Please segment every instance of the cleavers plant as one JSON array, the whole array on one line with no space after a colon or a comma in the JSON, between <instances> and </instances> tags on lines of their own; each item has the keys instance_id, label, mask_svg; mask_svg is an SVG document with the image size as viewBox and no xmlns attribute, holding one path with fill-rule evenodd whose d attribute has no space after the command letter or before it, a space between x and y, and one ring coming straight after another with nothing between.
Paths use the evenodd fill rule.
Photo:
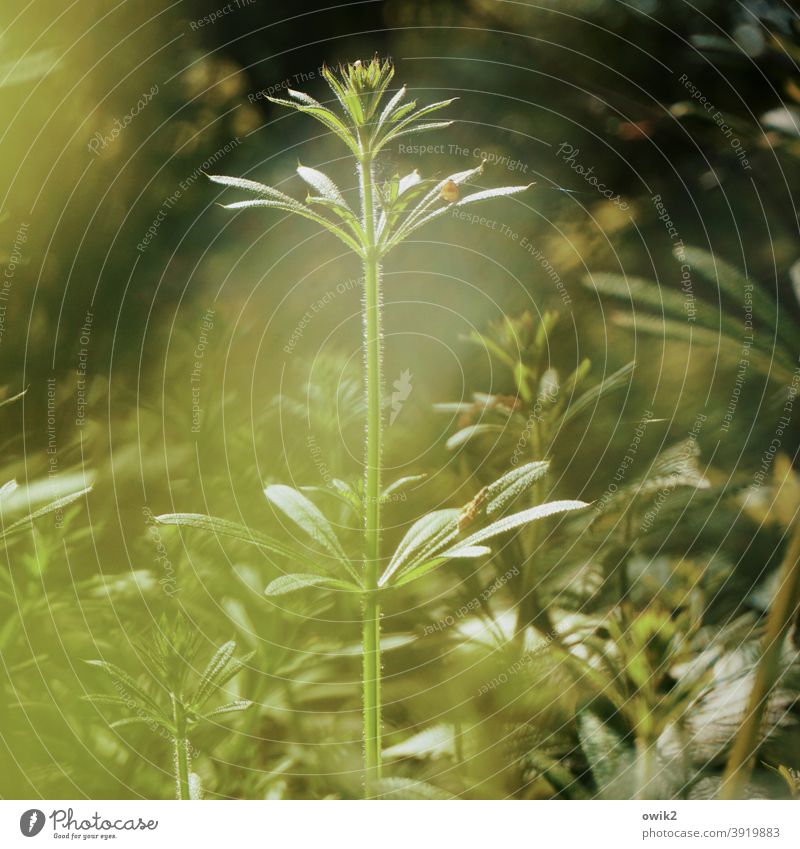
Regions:
<instances>
[{"instance_id":1,"label":"cleavers plant","mask_svg":"<svg viewBox=\"0 0 800 849\"><path fill-rule=\"evenodd\" d=\"M251 706L250 700L235 698L213 707L214 702L225 696L227 685L246 668L254 653L236 658L236 642L231 640L217 647L201 673L196 673L193 666L197 653L197 631L181 616L171 624L165 616L146 642L137 647L138 659L147 672L145 684L141 683L139 677L106 660L90 660L89 664L105 671L111 680L117 695L91 694L84 698L99 709L105 707L122 711L125 715L109 724L111 728L116 729L135 724L144 724L157 736L166 738L171 744L176 800L200 799L202 795L200 778L192 769L193 751L192 734L203 725L212 725Z\"/></svg>"},{"instance_id":2,"label":"cleavers plant","mask_svg":"<svg viewBox=\"0 0 800 849\"><path fill-rule=\"evenodd\" d=\"M159 517L160 522L199 528L245 540L301 565L302 573L283 575L270 583L265 593L275 596L311 586L358 593L362 601L364 764L365 793L368 799L380 794L381 766L381 606L388 591L418 579L449 560L488 556L486 541L544 517L586 506L581 501L554 501L504 515L508 507L539 477L541 464L535 462L516 467L478 493L468 505L436 510L415 521L386 563L381 551L382 505L405 482L404 478L384 488L381 475L382 435L382 332L381 265L390 251L424 225L458 207L493 198L521 194L529 185L464 191L483 171L483 164L436 180L423 179L416 170L401 178L398 174L379 185L375 162L392 142L409 135L447 128L452 122L427 120L429 115L453 103L451 99L419 107L403 86L383 102L395 73L391 62L374 58L368 62L353 62L335 72L325 67L323 74L335 97L336 112L304 93L288 91L289 100L270 98L274 102L315 118L346 146L355 159L360 193L360 208L354 210L331 179L316 169L299 165L297 173L311 189L305 203L266 185L246 179L212 176L213 182L252 193L253 198L228 204L226 209L276 209L312 220L344 242L361 262L363 271L364 375L367 414L363 486L333 480L330 490L362 519L363 537L359 559L351 559L324 513L303 491L284 485L270 485L264 490L268 501L297 527L317 555L312 557L271 536L223 519L195 514L171 514Z\"/></svg>"}]
</instances>

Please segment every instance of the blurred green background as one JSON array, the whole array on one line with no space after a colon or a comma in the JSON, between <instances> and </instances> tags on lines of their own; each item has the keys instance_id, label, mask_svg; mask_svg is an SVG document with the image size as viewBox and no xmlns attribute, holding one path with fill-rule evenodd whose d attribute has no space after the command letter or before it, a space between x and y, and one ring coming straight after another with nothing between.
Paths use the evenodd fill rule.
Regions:
<instances>
[{"instance_id":1,"label":"blurred green background","mask_svg":"<svg viewBox=\"0 0 800 849\"><path fill-rule=\"evenodd\" d=\"M769 370L749 369L730 422L724 418L736 386L739 350L619 325L642 314L631 302L610 300L586 282L600 271L647 279L679 294L683 283L675 244L701 248L760 281L774 308L759 330L763 350L774 349L777 316L798 317L798 225L794 191L800 169L800 53L797 19L784 2L505 2L493 0L355 2L347 5L196 2L38 2L0 12L2 127L0 249L4 265L0 357L4 397L26 394L2 409L4 481L16 478L29 507L92 481L92 493L34 524L5 547L1 622L0 794L6 797L170 798L173 783L168 746L145 728L109 728L107 716L80 697L108 686L101 673L82 662L100 656L141 674L134 647L162 623L184 615L198 635L201 658L230 637L255 656L235 684L255 707L197 740L204 795L235 798L357 796L360 790L358 607L319 595L276 606L261 591L282 567L257 549L154 526L151 516L175 510L205 512L266 528L275 523L260 492L269 481L319 486L327 476L358 478L362 452L360 270L337 242L295 218L225 211L205 172L254 178L301 198L297 162L325 169L345 190L356 191L354 166L319 126L266 100L289 86L328 100L318 68L379 53L395 60L396 80L423 102L456 96L449 132L419 137L438 151L388 150L384 175L416 168L427 178L469 167L489 155L489 184L537 183L525 198L481 208L484 223L444 219L393 254L385 269L386 384L410 371L412 390L387 438L387 477L428 472L413 501L387 510L391 540L425 508L467 502L486 475L508 464L487 446L455 452L445 446L454 422L431 405L515 390L511 376L465 338L508 316L561 314L544 339L541 363L567 374L588 357L595 383L634 359L632 379L558 434L551 448L553 494L595 501L606 491L646 410L651 418L637 459L642 471L665 448L685 438L700 414L710 417L698 440L710 490L680 502L637 552L649 581L636 605L663 604L676 574L704 590L704 626L716 632L738 621L756 629L764 607L752 593L778 566L783 529L744 512L737 493L750 483L775 432L777 389ZM542 658L539 683L477 699L480 686L514 662L473 632L420 634L474 596L473 576L455 569L410 594L404 608L386 611L386 746L398 746L390 775L444 793L482 797L588 795L600 792L574 722L586 692L565 685L558 662ZM719 324L743 321L743 307L692 271L692 294L712 304ZM593 563L588 548L544 594L574 589L573 613L593 594L580 582ZM780 454L794 458L799 434L794 418L782 434ZM507 588L493 595L491 615L501 620L515 603ZM790 768L799 753L778 732L775 741ZM783 784L766 777L763 793L784 795Z\"/></svg>"}]
</instances>

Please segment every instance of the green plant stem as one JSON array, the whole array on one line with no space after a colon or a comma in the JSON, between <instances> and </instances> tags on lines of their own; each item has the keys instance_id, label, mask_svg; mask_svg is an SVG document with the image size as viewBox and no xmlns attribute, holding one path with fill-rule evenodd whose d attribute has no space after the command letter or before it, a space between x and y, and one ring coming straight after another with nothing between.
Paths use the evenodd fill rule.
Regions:
<instances>
[{"instance_id":1,"label":"green plant stem","mask_svg":"<svg viewBox=\"0 0 800 849\"><path fill-rule=\"evenodd\" d=\"M532 560L540 544L539 523L533 523L523 537L523 545L524 562L521 569L520 584L521 596L517 611L516 634L520 645L524 646L527 627L531 625L546 637L550 637L554 632L554 628L548 607L542 603L535 585L531 582L529 573L533 567ZM533 422L531 430L531 461L543 460L542 443L538 422ZM539 479L534 482L529 503L530 506L536 506L544 501L543 481ZM526 394L532 397L532 393L528 390Z\"/></svg>"},{"instance_id":2,"label":"green plant stem","mask_svg":"<svg viewBox=\"0 0 800 849\"><path fill-rule=\"evenodd\" d=\"M380 503L381 481L381 449L382 431L381 404L382 362L380 284L380 265L375 243L375 211L372 156L366 152L359 163L365 237L364 282L365 288L364 309L367 409L366 462L366 498L364 547L363 662L364 777L366 798L372 797L381 776L380 613L377 584L379 571L381 516Z\"/></svg>"},{"instance_id":3,"label":"green plant stem","mask_svg":"<svg viewBox=\"0 0 800 849\"><path fill-rule=\"evenodd\" d=\"M188 743L186 735L186 715L179 700L174 694L172 698L173 708L173 716L176 732L174 740L174 751L176 775L176 795L178 800L187 800L191 799L189 777L189 764Z\"/></svg>"},{"instance_id":4,"label":"green plant stem","mask_svg":"<svg viewBox=\"0 0 800 849\"><path fill-rule=\"evenodd\" d=\"M796 523L782 566L779 587L770 607L761 656L757 666L755 679L750 694L744 720L738 731L729 756L719 794L722 799L737 799L741 798L749 780L756 752L761 742L763 720L769 698L779 677L781 653L785 638L797 610L800 593L800 523Z\"/></svg>"}]
</instances>

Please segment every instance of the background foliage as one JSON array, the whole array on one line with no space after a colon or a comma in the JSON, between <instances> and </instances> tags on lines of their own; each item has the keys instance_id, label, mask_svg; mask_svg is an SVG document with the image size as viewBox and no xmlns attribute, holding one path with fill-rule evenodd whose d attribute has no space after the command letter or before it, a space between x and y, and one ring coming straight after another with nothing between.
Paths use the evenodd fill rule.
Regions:
<instances>
[{"instance_id":1,"label":"background foliage","mask_svg":"<svg viewBox=\"0 0 800 849\"><path fill-rule=\"evenodd\" d=\"M345 5L184 2L40 4L2 13L0 211L2 392L23 397L1 407L4 470L3 528L59 497L67 502L4 538L0 594L0 794L6 797L168 798L174 794L173 751L152 721L115 725L132 708L86 696L131 698L95 659L117 666L165 710L164 679L200 686L209 660L233 639L241 665L209 708L246 700L251 705L199 723L190 737L197 788L207 797L348 797L360 795L359 613L341 594L264 598L264 586L290 568L280 558L235 540L158 526L155 514L200 511L291 536L260 493L271 482L323 488L332 478L359 479L363 430L358 269L340 246L301 221L219 211L220 192L201 172L251 177L300 197L297 161L326 170L351 194L357 182L329 136L266 100L289 85L324 97L318 67L379 53L395 59L398 81L425 102L459 96L448 138L419 137L440 151L387 150L384 176L417 168L431 178L492 159L491 184L537 183L524 200L493 201L475 222L447 218L396 251L385 271L387 393L397 393L384 457L393 477L426 474L386 508L392 544L424 510L463 505L514 462L515 452L551 463L536 495L592 501L586 516L518 535L484 565L454 564L415 584L384 614L386 795L548 798L713 795L744 709L766 614L797 507L797 323L798 36L797 19L782 2L668 4L578 0L540 4L483 0L363 2ZM797 792L797 631L786 639L749 794L784 798ZM166 645L183 646L164 673Z\"/></svg>"}]
</instances>

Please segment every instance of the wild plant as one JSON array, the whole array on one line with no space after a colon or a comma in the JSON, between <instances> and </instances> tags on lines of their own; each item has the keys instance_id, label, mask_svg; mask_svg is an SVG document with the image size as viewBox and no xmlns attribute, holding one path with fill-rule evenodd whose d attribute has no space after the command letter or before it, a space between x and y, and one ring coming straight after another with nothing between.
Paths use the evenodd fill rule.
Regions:
<instances>
[{"instance_id":1,"label":"wild plant","mask_svg":"<svg viewBox=\"0 0 800 849\"><path fill-rule=\"evenodd\" d=\"M671 759L665 753L664 737L668 732L677 735L690 710L709 688L711 661L697 661L695 641L698 625L688 610L677 616L656 602L630 617L617 612L606 620L605 640L596 634L585 638L582 644L588 653L588 662L580 660L575 663L592 688L596 688L596 696L577 717L581 743L591 762L598 791L604 795L632 798L669 798L676 788L683 792L691 779L683 771L684 755L680 752ZM592 755L598 745L608 748L610 739L615 739L613 756L605 752L606 763L600 765ZM604 704L610 722L602 722Z\"/></svg>"},{"instance_id":2,"label":"wild plant","mask_svg":"<svg viewBox=\"0 0 800 849\"><path fill-rule=\"evenodd\" d=\"M535 461L538 472L532 481L528 497L530 504L542 503L546 495L548 471L560 439L574 445L574 425L584 416L593 416L604 398L629 386L634 369L633 361L609 374L599 383L590 383L591 362L586 358L564 376L553 363L548 348L559 321L557 311L543 311L538 322L528 310L518 317L506 317L492 324L484 334L474 330L468 339L488 355L514 389L506 392L475 392L471 401L435 404L435 409L454 418L457 427L446 443L452 451L476 451L479 457L484 443L491 442L492 452L489 463L519 467ZM509 557L521 566L521 577L515 584L517 591L517 635L524 639L525 628L532 624L548 637L554 630L546 599L542 597L542 561L543 523L537 523L522 533L508 548ZM476 458L471 455L470 469L476 466ZM536 568L536 581L531 580L534 564Z\"/></svg>"},{"instance_id":3,"label":"wild plant","mask_svg":"<svg viewBox=\"0 0 800 849\"><path fill-rule=\"evenodd\" d=\"M334 182L319 170L301 165L296 172L310 189L305 204L276 189L248 179L212 176L214 183L252 193L254 198L225 205L231 210L271 209L309 219L342 241L360 262L363 276L363 366L366 424L364 447L364 480L361 486L339 480L331 481L330 493L362 523L361 555L353 559L322 509L300 489L280 484L269 485L263 490L269 503L299 531L308 548L302 551L272 536L223 519L195 514L172 514L159 517L161 522L203 529L217 534L234 536L286 558L303 571L284 575L268 584L266 595L275 596L312 587L355 594L361 599L362 618L364 779L367 798L379 794L382 774L381 663L381 609L392 590L416 581L447 562L463 558L482 558L490 554L489 540L540 519L587 506L581 501L542 502L511 514L505 512L540 474L538 463L521 464L481 490L467 505L434 510L414 523L388 558L382 554L382 507L408 480L402 478L385 486L382 477L383 416L382 333L382 264L391 251L425 225L449 215L456 208L490 199L519 195L530 187L521 185L477 190L471 184L484 172L483 164L439 179L425 179L416 171L379 182L376 165L392 143L414 134L445 129L453 122L427 119L454 101L447 100L419 107L403 87L388 95L394 72L392 63L378 59L348 64L335 72L325 67L323 74L338 107L336 112L306 94L289 90L287 100L271 98L273 102L318 120L343 144L355 160L361 205L354 209Z\"/></svg>"},{"instance_id":4,"label":"wild plant","mask_svg":"<svg viewBox=\"0 0 800 849\"><path fill-rule=\"evenodd\" d=\"M500 450L507 450L512 466L533 458L541 458L551 453L554 441L574 420L587 413L592 414L602 398L627 387L634 369L633 361L608 375L599 383L587 386L592 361L584 358L565 378L551 362L549 346L561 318L558 312L546 309L537 321L528 310L516 317L506 317L490 325L486 333L473 332L467 339L487 354L512 383L513 393L475 393L472 402L445 403L435 405L438 411L457 415L458 428L447 442L449 449L455 449L482 435L492 435Z\"/></svg>"},{"instance_id":5,"label":"wild plant","mask_svg":"<svg viewBox=\"0 0 800 849\"><path fill-rule=\"evenodd\" d=\"M800 477L795 473L788 456L780 455L776 458L772 483L765 487L766 494L745 493L742 499L744 507L760 525L775 525L787 543L768 606L767 615L747 703L729 755L720 789L720 797L730 799L739 798L745 793L756 763L759 750L774 723L769 720L770 708L786 694L780 691L786 687L788 672L797 661L800 629L800 521Z\"/></svg>"},{"instance_id":6,"label":"wild plant","mask_svg":"<svg viewBox=\"0 0 800 849\"><path fill-rule=\"evenodd\" d=\"M236 657L236 642L231 640L219 646L202 671L197 675L193 665L198 652L197 634L182 618L171 624L163 618L148 642L137 646L140 663L146 674L130 672L106 660L90 660L88 664L107 672L117 694L90 694L85 699L99 708L109 707L124 714L108 724L114 729L137 724L144 724L154 736L161 737L171 745L176 800L201 799L202 791L200 778L191 766L196 749L192 741L194 734L204 726L211 725L249 708L252 702L241 698L220 702L226 695L226 687L247 665L254 653Z\"/></svg>"},{"instance_id":7,"label":"wild plant","mask_svg":"<svg viewBox=\"0 0 800 849\"><path fill-rule=\"evenodd\" d=\"M65 475L59 478L29 480L25 487L20 487L13 477L0 486L0 542L5 549L17 541L42 518L62 513L91 491L91 485L87 486L85 475ZM41 580L47 569L48 544L45 540L34 556L27 554L13 555L22 568L13 573L4 569L0 570L0 611L6 610L0 630L0 651L6 650L10 642L21 632L23 623L28 622L37 613L48 609L53 603L58 604L59 600L42 592ZM0 408L22 399L26 392L0 401ZM61 545L60 540L57 545L60 554Z\"/></svg>"},{"instance_id":8,"label":"wild plant","mask_svg":"<svg viewBox=\"0 0 800 849\"><path fill-rule=\"evenodd\" d=\"M509 551L514 563L524 565L534 559L536 580L516 583L518 658L531 657L531 641L523 636L532 624L548 642L550 673L566 679L561 701L595 705L578 713L579 740L592 768L597 792L614 797L653 796L688 786L684 761L677 757L666 772L659 751L663 738L675 734L710 684L707 668L693 658L697 648L691 639L702 620L696 604L687 608L687 599L698 596L696 577L673 592L674 604L664 603L669 578L647 588L649 535L671 525L675 503L684 513L688 502L712 487L699 465L700 451L696 435L667 447L646 463L635 455L654 413L647 411L637 430L635 449L626 458L617 479L586 512L575 517L584 532L567 543L540 535L541 523L518 536L519 549ZM545 312L538 323L528 314L496 323L486 334L473 333L471 339L507 372L513 392L476 393L472 401L437 405L437 409L456 418L456 430L447 443L452 450L468 451L490 440L495 455L511 458L512 465L540 456L540 474L532 489L541 488L534 498L544 498L548 465L575 419L585 413L594 414L602 398L629 385L635 364L629 363L597 384L588 384L591 364L586 359L562 382L547 349L558 315ZM580 795L580 782L553 759L552 739L544 746L536 744L517 757L566 795ZM509 631L490 611L478 611L487 632L495 635L495 651L508 659ZM528 693L509 684L511 703L529 702ZM506 712L501 688L501 698L492 708L496 716ZM543 582L542 563L558 561ZM688 671L675 680L670 676L682 663ZM638 474L632 469L634 457L646 469ZM680 574L678 566L669 565L670 574ZM675 782L656 779L668 774Z\"/></svg>"},{"instance_id":9,"label":"wild plant","mask_svg":"<svg viewBox=\"0 0 800 849\"><path fill-rule=\"evenodd\" d=\"M744 380L750 367L769 380L781 383L785 389L776 396L780 415L790 415L798 392L797 342L800 326L765 288L746 273L700 248L682 248L676 255L688 269L696 271L718 297L720 307L696 295L690 277L684 284L682 293L667 290L650 281L613 274L597 273L587 276L585 284L603 294L625 300L645 309L644 316L617 312L614 317L617 324L672 339L717 349L721 347L738 357L738 375ZM767 618L761 653L747 706L731 750L720 792L724 798L737 798L745 792L761 739L764 713L778 681L784 643L800 598L800 525L797 500L786 522L784 536L788 542L780 572L779 589L774 596ZM741 310L740 318L732 317L730 306Z\"/></svg>"}]
</instances>

